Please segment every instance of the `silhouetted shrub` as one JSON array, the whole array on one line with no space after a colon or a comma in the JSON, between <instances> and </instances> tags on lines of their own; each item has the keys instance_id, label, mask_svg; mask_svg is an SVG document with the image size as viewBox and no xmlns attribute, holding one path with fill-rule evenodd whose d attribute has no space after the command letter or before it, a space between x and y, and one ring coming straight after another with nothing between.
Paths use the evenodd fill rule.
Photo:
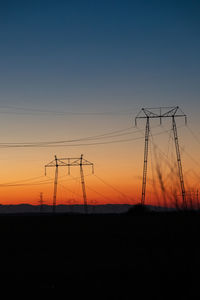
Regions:
<instances>
[{"instance_id":1,"label":"silhouetted shrub","mask_svg":"<svg viewBox=\"0 0 200 300\"><path fill-rule=\"evenodd\" d=\"M148 207L144 205L140 204L137 204L133 206L128 210L127 214L131 214L140 215L145 214L150 211Z\"/></svg>"}]
</instances>

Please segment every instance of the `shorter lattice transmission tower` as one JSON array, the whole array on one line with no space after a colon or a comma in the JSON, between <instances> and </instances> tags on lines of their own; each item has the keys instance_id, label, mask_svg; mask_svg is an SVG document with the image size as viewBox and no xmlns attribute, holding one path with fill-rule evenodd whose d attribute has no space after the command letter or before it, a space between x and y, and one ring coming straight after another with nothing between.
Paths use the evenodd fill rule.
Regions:
<instances>
[{"instance_id":1,"label":"shorter lattice transmission tower","mask_svg":"<svg viewBox=\"0 0 200 300\"><path fill-rule=\"evenodd\" d=\"M142 108L141 110L135 118L135 126L137 126L137 120L140 119L146 119L145 137L144 156L143 174L142 187L142 191L141 204L143 205L145 204L146 188L147 173L148 159L149 138L150 130L150 119L158 119L160 120L160 124L162 124L162 119L165 118L171 118L172 120L172 128L174 135L174 140L176 152L178 169L180 184L181 188L182 202L183 208L187 208L186 201L186 197L184 181L182 165L179 144L177 128L176 123L176 118L179 117L184 117L185 119L185 123L187 123L187 117L185 113L177 106L173 106L175 107L170 107L148 108Z\"/></svg>"},{"instance_id":2,"label":"shorter lattice transmission tower","mask_svg":"<svg viewBox=\"0 0 200 300\"><path fill-rule=\"evenodd\" d=\"M70 168L72 167L79 166L80 168L80 176L82 188L83 197L84 209L86 214L88 213L87 200L86 190L85 183L84 175L83 166L92 166L92 173L94 173L94 164L83 158L83 154L81 154L80 158L57 158L55 155L55 159L45 166L45 176L46 174L46 168L49 167L55 167L55 175L54 184L53 203L53 212L55 212L56 208L57 189L58 181L58 167L67 167L68 169L68 175L70 175Z\"/></svg>"}]
</instances>

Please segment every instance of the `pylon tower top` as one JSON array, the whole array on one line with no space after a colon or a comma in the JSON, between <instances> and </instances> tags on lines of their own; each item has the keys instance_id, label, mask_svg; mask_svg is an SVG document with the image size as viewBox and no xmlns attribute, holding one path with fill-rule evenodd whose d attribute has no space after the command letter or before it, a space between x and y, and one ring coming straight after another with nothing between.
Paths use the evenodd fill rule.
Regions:
<instances>
[{"instance_id":1,"label":"pylon tower top","mask_svg":"<svg viewBox=\"0 0 200 300\"><path fill-rule=\"evenodd\" d=\"M135 126L137 126L137 121L138 119L142 119L151 118L151 119L158 118L160 119L160 123L162 123L162 118L180 117L184 117L185 119L185 123L187 123L187 117L185 113L181 110L179 106L174 106L172 107L166 107L148 108L142 108L138 114L135 118Z\"/></svg>"},{"instance_id":2,"label":"pylon tower top","mask_svg":"<svg viewBox=\"0 0 200 300\"><path fill-rule=\"evenodd\" d=\"M70 168L72 166L80 166L80 164L83 165L88 165L92 166L92 173L94 173L94 164L83 158L83 154L80 154L82 155L78 158L57 158L55 155L55 159L49 163L45 165L45 176L46 174L46 168L48 167L52 167L61 166Z\"/></svg>"}]
</instances>

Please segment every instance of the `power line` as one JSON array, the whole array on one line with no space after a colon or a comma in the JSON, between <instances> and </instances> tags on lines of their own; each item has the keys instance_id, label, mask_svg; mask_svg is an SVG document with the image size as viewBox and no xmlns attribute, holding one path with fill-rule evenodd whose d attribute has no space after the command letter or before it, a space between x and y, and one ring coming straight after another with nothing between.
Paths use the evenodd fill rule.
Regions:
<instances>
[{"instance_id":1,"label":"power line","mask_svg":"<svg viewBox=\"0 0 200 300\"><path fill-rule=\"evenodd\" d=\"M52 181L47 180L45 181L46 180L32 183L26 183L22 184L24 183L9 184L0 184L0 187L18 187L27 186L42 185L48 184L52 182Z\"/></svg>"},{"instance_id":2,"label":"power line","mask_svg":"<svg viewBox=\"0 0 200 300\"><path fill-rule=\"evenodd\" d=\"M95 177L107 186L114 190L114 191L118 193L124 198L127 200L128 198L125 194L120 191L109 183L104 180L98 176L96 175L94 175Z\"/></svg>"},{"instance_id":3,"label":"power line","mask_svg":"<svg viewBox=\"0 0 200 300\"><path fill-rule=\"evenodd\" d=\"M188 126L187 127L187 128L190 133L198 144L200 144L200 140L196 133Z\"/></svg>"},{"instance_id":4,"label":"power line","mask_svg":"<svg viewBox=\"0 0 200 300\"><path fill-rule=\"evenodd\" d=\"M129 142L131 141L143 139L143 137L135 137L137 138L124 139L109 141L98 142L90 143L86 143L68 144L11 144L13 145L7 144L0 144L0 148L41 148L60 147L72 147L83 146L102 145L117 143ZM171 130L165 130L167 131L162 131L154 134L154 136L156 136L161 135L170 131ZM183 126L178 127L179 128Z\"/></svg>"},{"instance_id":5,"label":"power line","mask_svg":"<svg viewBox=\"0 0 200 300\"><path fill-rule=\"evenodd\" d=\"M91 140L112 138L115 137L138 133L140 131L142 132L137 126L136 130L129 132L130 129L131 131L134 127L132 125L131 127L127 127L122 129L109 132L97 135L80 138L73 139L67 140L51 141L33 142L2 142L0 143L0 147L3 146L8 146L12 145L17 146L30 146L39 146L55 144L59 144L75 142ZM155 126L154 128L158 127L159 126ZM121 134L116 134L119 133Z\"/></svg>"},{"instance_id":6,"label":"power line","mask_svg":"<svg viewBox=\"0 0 200 300\"><path fill-rule=\"evenodd\" d=\"M122 115L128 115L132 114L133 113L133 109L124 111L83 111L85 112L77 111L60 111L41 109L28 108L22 107L10 106L6 105L8 106L0 106L1 109L7 109L7 111L0 111L0 114L15 114L19 115L24 114L22 115L28 114L26 115L45 114L56 115L60 116L65 115L76 115L81 116L79 115L85 116L96 115L94 116L111 115L115 116Z\"/></svg>"},{"instance_id":7,"label":"power line","mask_svg":"<svg viewBox=\"0 0 200 300\"><path fill-rule=\"evenodd\" d=\"M35 181L34 180L35 179L44 178L44 176L39 176L37 177L30 178L28 179L24 179L22 180L9 182L3 183L0 184L0 188L3 187L7 187L28 186L32 186L36 185L52 183L54 179L48 176L45 176L49 178L50 179L46 180ZM76 177L74 177L67 180L67 181L80 180L80 176ZM28 183L24 183L24 182L31 181L33 180L34 181L33 182ZM90 174L86 174L85 177L90 176L92 175ZM58 178L61 179L67 176L62 176ZM62 181L64 180L59 180Z\"/></svg>"},{"instance_id":8,"label":"power line","mask_svg":"<svg viewBox=\"0 0 200 300\"><path fill-rule=\"evenodd\" d=\"M78 141L91 140L101 139L108 138L116 137L126 135L139 132L137 130L135 131L129 132L125 132L124 131L128 130L133 129L133 127L129 127L127 128L126 128L108 133L101 134L93 136L91 136L80 138L67 140L51 141L33 142L6 142L2 143L1 141L0 145L22 145L26 144L27 145L44 145L65 143L78 142ZM124 132L124 133L118 134L115 133L121 133L119 132Z\"/></svg>"},{"instance_id":9,"label":"power line","mask_svg":"<svg viewBox=\"0 0 200 300\"><path fill-rule=\"evenodd\" d=\"M93 192L94 192L98 195L102 197L106 200L110 200L109 199L111 200L111 198L103 195L102 193L98 192L94 189L88 186L87 188Z\"/></svg>"},{"instance_id":10,"label":"power line","mask_svg":"<svg viewBox=\"0 0 200 300\"><path fill-rule=\"evenodd\" d=\"M39 177L34 177L20 180L9 182L7 182L0 184L0 187L2 185L13 184L25 182L35 180L41 178L43 178L43 176L37 176Z\"/></svg>"}]
</instances>

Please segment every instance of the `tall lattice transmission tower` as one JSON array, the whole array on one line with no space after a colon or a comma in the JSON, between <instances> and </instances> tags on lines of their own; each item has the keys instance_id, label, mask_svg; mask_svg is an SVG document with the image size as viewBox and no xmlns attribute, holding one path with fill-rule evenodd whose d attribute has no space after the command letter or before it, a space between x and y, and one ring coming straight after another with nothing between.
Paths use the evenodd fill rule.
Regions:
<instances>
[{"instance_id":1,"label":"tall lattice transmission tower","mask_svg":"<svg viewBox=\"0 0 200 300\"><path fill-rule=\"evenodd\" d=\"M187 117L185 113L178 107L180 106L176 106L172 107L168 107L150 108L142 108L141 110L135 118L135 124L137 127L137 120L140 119L146 119L145 136L144 155L143 176L142 185L142 189L141 204L143 205L145 204L146 188L147 175L148 159L149 138L150 130L150 119L158 119L160 120L160 124L162 124L162 119L165 118L171 118L172 122L172 128L174 136L174 140L176 152L177 160L178 171L180 183L182 199L182 203L184 209L187 207L186 198L185 186L184 181L183 171L180 151L178 135L176 123L176 118L180 117L178 118L184 117L185 119L185 125L187 122Z\"/></svg>"}]
</instances>

